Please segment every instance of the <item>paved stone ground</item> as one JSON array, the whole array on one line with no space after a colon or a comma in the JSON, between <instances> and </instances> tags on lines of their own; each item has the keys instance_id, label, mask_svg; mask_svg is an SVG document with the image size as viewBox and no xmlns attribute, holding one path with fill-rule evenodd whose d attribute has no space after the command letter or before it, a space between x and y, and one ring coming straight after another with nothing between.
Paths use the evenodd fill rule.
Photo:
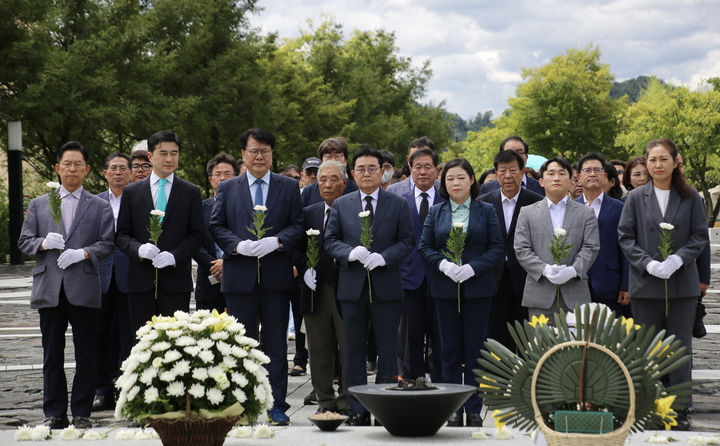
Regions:
<instances>
[{"instance_id":1,"label":"paved stone ground","mask_svg":"<svg viewBox=\"0 0 720 446\"><path fill-rule=\"evenodd\" d=\"M42 349L39 334L39 320L37 311L29 309L29 296L32 264L17 266L2 264L0 268L0 429L11 429L24 424L36 424L43 421L42 406ZM709 376L700 379L696 376L694 403L698 413L692 418L694 431L720 431L720 363L717 358L720 350L720 329L704 338L694 340L694 370L709 371ZM306 426L310 424L307 418L315 412L317 406L303 406L303 399L311 390L310 379L309 375L300 377L289 377L288 392L288 403L292 406L288 413L294 426ZM705 299L708 315L705 319L706 325L720 325L720 245L713 245L713 279L710 287L711 291ZM126 427L128 422L114 419L111 411L93 413L93 419L98 427ZM71 337L67 336L66 363L74 363ZM69 384L74 376L74 368L65 368ZM289 367L294 351L294 342L289 342Z\"/></svg>"}]
</instances>

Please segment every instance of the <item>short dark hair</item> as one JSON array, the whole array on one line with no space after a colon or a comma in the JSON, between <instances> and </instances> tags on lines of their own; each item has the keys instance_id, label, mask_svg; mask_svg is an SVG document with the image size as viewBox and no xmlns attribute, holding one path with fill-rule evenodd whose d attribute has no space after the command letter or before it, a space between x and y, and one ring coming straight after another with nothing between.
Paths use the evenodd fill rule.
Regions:
<instances>
[{"instance_id":1,"label":"short dark hair","mask_svg":"<svg viewBox=\"0 0 720 446\"><path fill-rule=\"evenodd\" d=\"M270 146L271 150L274 150L276 142L275 136L270 132L262 128L257 127L246 130L241 136L240 139L240 146L242 151L246 150L248 139L251 135L256 141L266 144Z\"/></svg>"},{"instance_id":2,"label":"short dark hair","mask_svg":"<svg viewBox=\"0 0 720 446\"><path fill-rule=\"evenodd\" d=\"M568 161L561 157L556 156L549 159L543 163L539 170L539 175L541 179L547 170L550 164L554 162L559 164L561 167L567 171L569 176L573 175L572 174L572 168Z\"/></svg>"},{"instance_id":3,"label":"short dark hair","mask_svg":"<svg viewBox=\"0 0 720 446\"><path fill-rule=\"evenodd\" d=\"M418 147L422 147L426 146L433 150L434 152L435 148L435 145L433 141L429 138L426 136L422 136L422 137L414 139L409 143L408 150L408 154L410 151L410 149Z\"/></svg>"},{"instance_id":4,"label":"short dark hair","mask_svg":"<svg viewBox=\"0 0 720 446\"><path fill-rule=\"evenodd\" d=\"M504 147L507 142L512 141L517 141L523 144L524 148L525 154L529 154L529 147L527 143L520 137L515 135L512 135L506 138L501 142L499 151L505 151Z\"/></svg>"},{"instance_id":5,"label":"short dark hair","mask_svg":"<svg viewBox=\"0 0 720 446\"><path fill-rule=\"evenodd\" d=\"M604 163L604 168L608 178L608 181L614 180L614 183L607 195L618 200L622 198L623 192L620 184L618 172L614 165L608 162Z\"/></svg>"},{"instance_id":6,"label":"short dark hair","mask_svg":"<svg viewBox=\"0 0 720 446\"><path fill-rule=\"evenodd\" d=\"M382 167L383 162L383 158L381 154L378 150L372 148L366 145L363 145L354 152L353 161L352 165L354 170L356 162L359 157L368 156L377 158L379 167Z\"/></svg>"},{"instance_id":7,"label":"short dark hair","mask_svg":"<svg viewBox=\"0 0 720 446\"><path fill-rule=\"evenodd\" d=\"M163 142L172 142L178 145L178 150L182 149L181 148L181 141L179 136L173 132L169 130L162 130L155 133L149 137L147 141L148 151L152 152L156 149L157 145Z\"/></svg>"},{"instance_id":8,"label":"short dark hair","mask_svg":"<svg viewBox=\"0 0 720 446\"><path fill-rule=\"evenodd\" d=\"M481 175L478 180L478 182L481 186L485 181L488 175L492 174L496 174L496 169L494 168L489 168L484 171Z\"/></svg>"},{"instance_id":9,"label":"short dark hair","mask_svg":"<svg viewBox=\"0 0 720 446\"><path fill-rule=\"evenodd\" d=\"M89 154L87 150L80 142L76 141L69 141L62 145L59 149L56 157L58 165L61 160L63 155L65 152L74 150L76 151L80 151L83 156L85 163L88 164L89 162Z\"/></svg>"},{"instance_id":10,"label":"short dark hair","mask_svg":"<svg viewBox=\"0 0 720 446\"><path fill-rule=\"evenodd\" d=\"M509 151L502 150L498 152L494 158L493 163L495 169L498 169L498 164L502 163L517 162L519 169L524 169L524 160L521 155L514 151Z\"/></svg>"},{"instance_id":11,"label":"short dark hair","mask_svg":"<svg viewBox=\"0 0 720 446\"><path fill-rule=\"evenodd\" d=\"M442 197L448 199L449 197L446 186L445 181L448 170L455 167L461 167L473 180L470 190L471 199L475 200L479 194L480 187L475 179L474 171L470 163L465 158L455 158L445 163L445 166L441 178L439 192Z\"/></svg>"},{"instance_id":12,"label":"short dark hair","mask_svg":"<svg viewBox=\"0 0 720 446\"><path fill-rule=\"evenodd\" d=\"M431 156L434 165L436 168L439 160L438 155L435 151L428 148L423 148L414 152L410 157L408 161L408 166L411 167L417 158L423 156Z\"/></svg>"},{"instance_id":13,"label":"short dark hair","mask_svg":"<svg viewBox=\"0 0 720 446\"><path fill-rule=\"evenodd\" d=\"M380 152L383 158L383 163L387 162L390 163L394 168L395 166L395 157L392 153L387 150L380 150Z\"/></svg>"},{"instance_id":14,"label":"short dark hair","mask_svg":"<svg viewBox=\"0 0 720 446\"><path fill-rule=\"evenodd\" d=\"M645 157L634 157L629 159L627 163L623 177L623 184L626 188L629 191L633 189L630 179L631 179L631 173L634 168L638 165L643 164L647 169L647 163Z\"/></svg>"},{"instance_id":15,"label":"short dark hair","mask_svg":"<svg viewBox=\"0 0 720 446\"><path fill-rule=\"evenodd\" d=\"M346 161L349 157L349 148L346 140L342 137L336 136L325 140L319 145L317 153L319 158L322 160L323 155L326 153L339 152L343 153Z\"/></svg>"},{"instance_id":16,"label":"short dark hair","mask_svg":"<svg viewBox=\"0 0 720 446\"><path fill-rule=\"evenodd\" d=\"M110 161L111 161L116 158L122 158L126 160L129 170L131 167L131 161L129 157L121 153L116 151L107 156L104 161L104 169L108 169Z\"/></svg>"},{"instance_id":17,"label":"short dark hair","mask_svg":"<svg viewBox=\"0 0 720 446\"><path fill-rule=\"evenodd\" d=\"M280 174L283 175L293 171L296 172L299 176L301 173L301 171L299 167L295 165L288 165L287 167L282 170Z\"/></svg>"},{"instance_id":18,"label":"short dark hair","mask_svg":"<svg viewBox=\"0 0 720 446\"><path fill-rule=\"evenodd\" d=\"M586 162L590 160L596 160L600 162L603 167L607 163L603 155L598 153L594 152L593 153L589 153L580 158L577 163L577 167L578 175L582 170L582 165Z\"/></svg>"},{"instance_id":19,"label":"short dark hair","mask_svg":"<svg viewBox=\"0 0 720 446\"><path fill-rule=\"evenodd\" d=\"M208 176L212 176L212 172L217 165L221 163L225 163L231 165L235 176L238 176L240 171L239 166L236 159L231 155L224 152L220 152L209 160L206 165L206 171Z\"/></svg>"},{"instance_id":20,"label":"short dark hair","mask_svg":"<svg viewBox=\"0 0 720 446\"><path fill-rule=\"evenodd\" d=\"M626 168L627 164L626 162L618 159L612 159L614 160L610 160L609 163L614 166L619 165L620 165L624 168Z\"/></svg>"},{"instance_id":21,"label":"short dark hair","mask_svg":"<svg viewBox=\"0 0 720 446\"><path fill-rule=\"evenodd\" d=\"M147 162L150 162L147 150L135 150L131 153L130 157L131 161L133 161L137 159L140 159Z\"/></svg>"}]
</instances>

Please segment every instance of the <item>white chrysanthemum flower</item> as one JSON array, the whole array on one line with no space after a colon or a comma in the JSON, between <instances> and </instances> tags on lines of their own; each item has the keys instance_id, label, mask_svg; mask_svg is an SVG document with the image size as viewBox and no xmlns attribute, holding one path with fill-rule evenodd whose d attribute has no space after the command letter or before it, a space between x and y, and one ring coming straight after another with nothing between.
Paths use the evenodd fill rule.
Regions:
<instances>
[{"instance_id":1,"label":"white chrysanthemum flower","mask_svg":"<svg viewBox=\"0 0 720 446\"><path fill-rule=\"evenodd\" d=\"M132 401L137 395L140 391L140 387L138 386L133 386L127 393L126 400L128 401Z\"/></svg>"},{"instance_id":2,"label":"white chrysanthemum flower","mask_svg":"<svg viewBox=\"0 0 720 446\"><path fill-rule=\"evenodd\" d=\"M200 381L202 381L208 378L209 377L208 372L206 368L196 368L192 370L192 375L193 379Z\"/></svg>"},{"instance_id":3,"label":"white chrysanthemum flower","mask_svg":"<svg viewBox=\"0 0 720 446\"><path fill-rule=\"evenodd\" d=\"M225 397L221 390L217 388L212 388L207 390L206 395L207 398L210 403L214 405L217 405L223 402Z\"/></svg>"},{"instance_id":4,"label":"white chrysanthemum flower","mask_svg":"<svg viewBox=\"0 0 720 446\"><path fill-rule=\"evenodd\" d=\"M266 401L267 397L266 391L264 387L261 385L256 385L253 391L255 396L257 400L263 403Z\"/></svg>"},{"instance_id":5,"label":"white chrysanthemum flower","mask_svg":"<svg viewBox=\"0 0 720 446\"><path fill-rule=\"evenodd\" d=\"M270 409L273 405L274 403L274 399L272 395L272 390L268 379L263 379L261 383L262 387L264 388L266 397L265 399L264 406L266 409Z\"/></svg>"},{"instance_id":6,"label":"white chrysanthemum flower","mask_svg":"<svg viewBox=\"0 0 720 446\"><path fill-rule=\"evenodd\" d=\"M157 339L159 335L160 334L156 331L151 331L141 337L141 341L146 342L151 342Z\"/></svg>"},{"instance_id":7,"label":"white chrysanthemum flower","mask_svg":"<svg viewBox=\"0 0 720 446\"><path fill-rule=\"evenodd\" d=\"M658 225L660 225L661 229L670 231L674 230L674 225L672 225L671 223L663 222L662 222Z\"/></svg>"},{"instance_id":8,"label":"white chrysanthemum flower","mask_svg":"<svg viewBox=\"0 0 720 446\"><path fill-rule=\"evenodd\" d=\"M471 437L472 439L487 440L488 438L484 431L483 431L479 429L473 432L472 431Z\"/></svg>"},{"instance_id":9,"label":"white chrysanthemum flower","mask_svg":"<svg viewBox=\"0 0 720 446\"><path fill-rule=\"evenodd\" d=\"M48 188L53 189L58 189L61 187L60 183L56 182L47 182L46 185Z\"/></svg>"},{"instance_id":10,"label":"white chrysanthemum flower","mask_svg":"<svg viewBox=\"0 0 720 446\"><path fill-rule=\"evenodd\" d=\"M368 209L367 211L363 211L358 213L358 216L361 218L365 218L369 216L370 215L370 211Z\"/></svg>"},{"instance_id":11,"label":"white chrysanthemum flower","mask_svg":"<svg viewBox=\"0 0 720 446\"><path fill-rule=\"evenodd\" d=\"M144 395L144 399L145 403L150 404L156 401L159 395L157 388L153 386L152 386L145 390Z\"/></svg>"},{"instance_id":12,"label":"white chrysanthemum flower","mask_svg":"<svg viewBox=\"0 0 720 446\"><path fill-rule=\"evenodd\" d=\"M176 381L174 381L168 385L166 389L168 395L173 396L180 396L184 395L185 391L185 388L182 382Z\"/></svg>"},{"instance_id":13,"label":"white chrysanthemum flower","mask_svg":"<svg viewBox=\"0 0 720 446\"><path fill-rule=\"evenodd\" d=\"M503 428L498 429L497 433L495 434L495 438L499 440L509 440L513 438L512 432L508 427L504 426L501 427Z\"/></svg>"},{"instance_id":14,"label":"white chrysanthemum flower","mask_svg":"<svg viewBox=\"0 0 720 446\"><path fill-rule=\"evenodd\" d=\"M653 436L649 437L646 441L647 443L656 444L660 444L669 443L669 437L660 435L656 433Z\"/></svg>"},{"instance_id":15,"label":"white chrysanthemum flower","mask_svg":"<svg viewBox=\"0 0 720 446\"><path fill-rule=\"evenodd\" d=\"M266 424L260 424L255 427L255 437L257 438L266 439L273 438L275 434L273 430Z\"/></svg>"},{"instance_id":16,"label":"white chrysanthemum flower","mask_svg":"<svg viewBox=\"0 0 720 446\"><path fill-rule=\"evenodd\" d=\"M198 383L196 383L192 385L188 391L188 393L192 396L197 399L202 398L205 394L205 390L204 386Z\"/></svg>"},{"instance_id":17,"label":"white chrysanthemum flower","mask_svg":"<svg viewBox=\"0 0 720 446\"><path fill-rule=\"evenodd\" d=\"M263 367L259 367L258 369L252 372L252 373L256 378L259 381L263 381L268 375L268 370Z\"/></svg>"},{"instance_id":18,"label":"white chrysanthemum flower","mask_svg":"<svg viewBox=\"0 0 720 446\"><path fill-rule=\"evenodd\" d=\"M137 360L137 356L130 356L126 361L124 365L125 365L123 371L128 372L133 372L139 365L139 361Z\"/></svg>"},{"instance_id":19,"label":"white chrysanthemum flower","mask_svg":"<svg viewBox=\"0 0 720 446\"><path fill-rule=\"evenodd\" d=\"M233 369L237 367L237 360L230 356L224 356L223 361L223 365L227 367L229 369Z\"/></svg>"},{"instance_id":20,"label":"white chrysanthemum flower","mask_svg":"<svg viewBox=\"0 0 720 446\"><path fill-rule=\"evenodd\" d=\"M172 346L169 342L163 341L156 343L151 347L152 352L153 351L158 352L167 350L171 348Z\"/></svg>"},{"instance_id":21,"label":"white chrysanthemum flower","mask_svg":"<svg viewBox=\"0 0 720 446\"><path fill-rule=\"evenodd\" d=\"M181 361L177 361L173 367L172 372L176 374L178 376L183 376L189 373L190 371L190 362L187 360L179 360Z\"/></svg>"},{"instance_id":22,"label":"white chrysanthemum flower","mask_svg":"<svg viewBox=\"0 0 720 446\"><path fill-rule=\"evenodd\" d=\"M232 347L231 345L227 343L222 341L217 341L216 346L219 352L223 355L229 355L231 352Z\"/></svg>"},{"instance_id":23,"label":"white chrysanthemum flower","mask_svg":"<svg viewBox=\"0 0 720 446\"><path fill-rule=\"evenodd\" d=\"M31 441L32 439L32 428L26 425L24 425L20 427L19 426L17 431L15 432L14 437L15 441Z\"/></svg>"},{"instance_id":24,"label":"white chrysanthemum flower","mask_svg":"<svg viewBox=\"0 0 720 446\"><path fill-rule=\"evenodd\" d=\"M167 371L164 371L160 373L159 378L161 381L167 382L171 382L175 380L176 379L176 375L171 370Z\"/></svg>"},{"instance_id":25,"label":"white chrysanthemum flower","mask_svg":"<svg viewBox=\"0 0 720 446\"><path fill-rule=\"evenodd\" d=\"M152 366L159 369L163 364L162 358L161 357L157 357L155 358L154 358L151 364L152 364Z\"/></svg>"},{"instance_id":26,"label":"white chrysanthemum flower","mask_svg":"<svg viewBox=\"0 0 720 446\"><path fill-rule=\"evenodd\" d=\"M146 351L139 353L136 355L136 359L138 363L145 363L151 358L151 354L153 354L149 351Z\"/></svg>"},{"instance_id":27,"label":"white chrysanthemum flower","mask_svg":"<svg viewBox=\"0 0 720 446\"><path fill-rule=\"evenodd\" d=\"M41 425L36 425L31 431L31 439L34 441L38 441L48 439L51 435L51 430L49 426Z\"/></svg>"},{"instance_id":28,"label":"white chrysanthemum flower","mask_svg":"<svg viewBox=\"0 0 720 446\"><path fill-rule=\"evenodd\" d=\"M207 372L209 376L213 378L219 374L223 374L225 370L222 366L218 365L213 365L215 366L208 367Z\"/></svg>"},{"instance_id":29,"label":"white chrysanthemum flower","mask_svg":"<svg viewBox=\"0 0 720 446\"><path fill-rule=\"evenodd\" d=\"M251 373L252 373L260 368L260 366L255 362L247 358L243 360L243 365L246 370Z\"/></svg>"},{"instance_id":30,"label":"white chrysanthemum flower","mask_svg":"<svg viewBox=\"0 0 720 446\"><path fill-rule=\"evenodd\" d=\"M320 231L316 229L311 229L313 228L306 230L306 234L309 236L318 236L320 233Z\"/></svg>"},{"instance_id":31,"label":"white chrysanthemum flower","mask_svg":"<svg viewBox=\"0 0 720 446\"><path fill-rule=\"evenodd\" d=\"M176 350L168 350L165 354L163 360L163 362L168 363L173 362L181 358L182 354Z\"/></svg>"},{"instance_id":32,"label":"white chrysanthemum flower","mask_svg":"<svg viewBox=\"0 0 720 446\"><path fill-rule=\"evenodd\" d=\"M554 234L557 236L564 236L568 233L567 232L564 228L557 228L554 230Z\"/></svg>"},{"instance_id":33,"label":"white chrysanthemum flower","mask_svg":"<svg viewBox=\"0 0 720 446\"><path fill-rule=\"evenodd\" d=\"M242 374L241 373L233 372L231 375L231 380L238 385L238 386L243 387L247 386L249 382L247 378Z\"/></svg>"},{"instance_id":34,"label":"white chrysanthemum flower","mask_svg":"<svg viewBox=\"0 0 720 446\"><path fill-rule=\"evenodd\" d=\"M188 325L188 327L191 331L198 332L204 331L206 327L203 324L199 323L192 323Z\"/></svg>"},{"instance_id":35,"label":"white chrysanthemum flower","mask_svg":"<svg viewBox=\"0 0 720 446\"><path fill-rule=\"evenodd\" d=\"M268 208L266 206L260 205L255 205L253 208L253 210L259 212L263 212L267 211Z\"/></svg>"},{"instance_id":36,"label":"white chrysanthemum flower","mask_svg":"<svg viewBox=\"0 0 720 446\"><path fill-rule=\"evenodd\" d=\"M214 344L212 340L205 338L198 340L196 344L201 348L203 349L207 349L211 348Z\"/></svg>"},{"instance_id":37,"label":"white chrysanthemum flower","mask_svg":"<svg viewBox=\"0 0 720 446\"><path fill-rule=\"evenodd\" d=\"M93 430L88 430L83 433L82 438L84 440L95 441L104 439L104 436L98 432Z\"/></svg>"},{"instance_id":38,"label":"white chrysanthemum flower","mask_svg":"<svg viewBox=\"0 0 720 446\"><path fill-rule=\"evenodd\" d=\"M170 338L172 339L177 338L182 335L183 331L181 330L176 329L172 329L170 330L166 330L165 334Z\"/></svg>"},{"instance_id":39,"label":"white chrysanthemum flower","mask_svg":"<svg viewBox=\"0 0 720 446\"><path fill-rule=\"evenodd\" d=\"M241 335L245 334L245 332L243 324L237 322L233 322L225 327L226 330L230 333L240 333Z\"/></svg>"},{"instance_id":40,"label":"white chrysanthemum flower","mask_svg":"<svg viewBox=\"0 0 720 446\"><path fill-rule=\"evenodd\" d=\"M184 352L192 356L197 356L201 350L201 348L197 346L188 346L183 349Z\"/></svg>"},{"instance_id":41,"label":"white chrysanthemum flower","mask_svg":"<svg viewBox=\"0 0 720 446\"><path fill-rule=\"evenodd\" d=\"M236 345L234 345L231 349L231 354L235 355L234 356L242 359L248 356L248 354L246 350Z\"/></svg>"},{"instance_id":42,"label":"white chrysanthemum flower","mask_svg":"<svg viewBox=\"0 0 720 446\"><path fill-rule=\"evenodd\" d=\"M230 434L231 437L240 438L251 438L253 433L252 427L250 426L240 426L232 431Z\"/></svg>"},{"instance_id":43,"label":"white chrysanthemum flower","mask_svg":"<svg viewBox=\"0 0 720 446\"><path fill-rule=\"evenodd\" d=\"M211 351L207 350L202 350L198 355L199 358L205 363L211 363L215 360L214 355Z\"/></svg>"},{"instance_id":44,"label":"white chrysanthemum flower","mask_svg":"<svg viewBox=\"0 0 720 446\"><path fill-rule=\"evenodd\" d=\"M153 379L157 376L158 372L158 369L154 367L150 367L146 369L145 369L140 376L139 381L144 384L149 385L151 384Z\"/></svg>"},{"instance_id":45,"label":"white chrysanthemum flower","mask_svg":"<svg viewBox=\"0 0 720 446\"><path fill-rule=\"evenodd\" d=\"M217 387L223 390L227 389L230 385L230 383L225 373L219 373L221 374L214 375L213 378L216 382L217 383Z\"/></svg>"},{"instance_id":46,"label":"white chrysanthemum flower","mask_svg":"<svg viewBox=\"0 0 720 446\"><path fill-rule=\"evenodd\" d=\"M137 382L138 378L138 374L134 373L133 373L129 375L123 375L124 379L122 381L122 389L127 391L128 390Z\"/></svg>"},{"instance_id":47,"label":"white chrysanthemum flower","mask_svg":"<svg viewBox=\"0 0 720 446\"><path fill-rule=\"evenodd\" d=\"M118 440L131 440L135 438L135 433L133 430L127 429L123 429L119 431L118 431L115 438Z\"/></svg>"},{"instance_id":48,"label":"white chrysanthemum flower","mask_svg":"<svg viewBox=\"0 0 720 446\"><path fill-rule=\"evenodd\" d=\"M138 338L142 338L144 336L148 334L152 331L152 326L151 326L147 324L145 325L144 325L136 331L136 335Z\"/></svg>"},{"instance_id":49,"label":"white chrysanthemum flower","mask_svg":"<svg viewBox=\"0 0 720 446\"><path fill-rule=\"evenodd\" d=\"M187 313L179 310L176 310L173 315L173 316L178 322L187 321L190 317L191 316Z\"/></svg>"},{"instance_id":50,"label":"white chrysanthemum flower","mask_svg":"<svg viewBox=\"0 0 720 446\"><path fill-rule=\"evenodd\" d=\"M175 344L175 345L179 347L183 347L192 345L196 343L196 341L194 338L184 335L186 336L181 336L176 339Z\"/></svg>"},{"instance_id":51,"label":"white chrysanthemum flower","mask_svg":"<svg viewBox=\"0 0 720 446\"><path fill-rule=\"evenodd\" d=\"M234 397L236 398L237 402L242 404L243 403L247 400L247 396L243 390L238 388L239 389L236 389L231 392Z\"/></svg>"},{"instance_id":52,"label":"white chrysanthemum flower","mask_svg":"<svg viewBox=\"0 0 720 446\"><path fill-rule=\"evenodd\" d=\"M463 229L464 227L464 223L462 222L456 222L451 225L455 228Z\"/></svg>"},{"instance_id":53,"label":"white chrysanthemum flower","mask_svg":"<svg viewBox=\"0 0 720 446\"><path fill-rule=\"evenodd\" d=\"M269 364L270 362L270 358L265 354L261 351L256 349L252 349L250 352L250 355L259 362L263 364Z\"/></svg>"},{"instance_id":54,"label":"white chrysanthemum flower","mask_svg":"<svg viewBox=\"0 0 720 446\"><path fill-rule=\"evenodd\" d=\"M224 331L220 331L218 332L213 333L209 336L214 340L223 340L228 339L229 335L228 332Z\"/></svg>"},{"instance_id":55,"label":"white chrysanthemum flower","mask_svg":"<svg viewBox=\"0 0 720 446\"><path fill-rule=\"evenodd\" d=\"M60 434L60 439L63 440L73 440L77 439L81 436L81 432L80 431L76 429L74 425L71 425L61 431Z\"/></svg>"},{"instance_id":56,"label":"white chrysanthemum flower","mask_svg":"<svg viewBox=\"0 0 720 446\"><path fill-rule=\"evenodd\" d=\"M255 339L241 335L235 335L235 340L238 344L251 347L252 348L256 347L260 344Z\"/></svg>"},{"instance_id":57,"label":"white chrysanthemum flower","mask_svg":"<svg viewBox=\"0 0 720 446\"><path fill-rule=\"evenodd\" d=\"M146 428L148 429L142 429L135 432L135 440L150 440L159 438L156 431L155 430L151 428Z\"/></svg>"},{"instance_id":58,"label":"white chrysanthemum flower","mask_svg":"<svg viewBox=\"0 0 720 446\"><path fill-rule=\"evenodd\" d=\"M131 350L131 355L140 353L147 350L151 347L152 343L151 341L140 341L136 344L135 344Z\"/></svg>"},{"instance_id":59,"label":"white chrysanthemum flower","mask_svg":"<svg viewBox=\"0 0 720 446\"><path fill-rule=\"evenodd\" d=\"M153 325L156 330L165 331L171 328L171 324L168 322L160 321L162 322L157 322Z\"/></svg>"},{"instance_id":60,"label":"white chrysanthemum flower","mask_svg":"<svg viewBox=\"0 0 720 446\"><path fill-rule=\"evenodd\" d=\"M165 216L165 212L161 210L157 209L154 209L150 211L150 214L154 216L163 217Z\"/></svg>"}]
</instances>

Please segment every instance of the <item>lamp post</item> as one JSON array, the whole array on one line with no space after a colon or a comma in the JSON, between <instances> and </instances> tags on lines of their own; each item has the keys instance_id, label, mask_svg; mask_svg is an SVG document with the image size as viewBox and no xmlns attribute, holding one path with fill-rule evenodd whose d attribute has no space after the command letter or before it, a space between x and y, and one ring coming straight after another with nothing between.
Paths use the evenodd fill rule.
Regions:
<instances>
[{"instance_id":1,"label":"lamp post","mask_svg":"<svg viewBox=\"0 0 720 446\"><path fill-rule=\"evenodd\" d=\"M9 226L10 264L15 265L20 265L24 264L23 256L19 249L17 244L20 234L24 218L23 201L22 172L22 130L21 121L8 121L7 125L8 131L8 139L7 154L8 158L9 208Z\"/></svg>"}]
</instances>

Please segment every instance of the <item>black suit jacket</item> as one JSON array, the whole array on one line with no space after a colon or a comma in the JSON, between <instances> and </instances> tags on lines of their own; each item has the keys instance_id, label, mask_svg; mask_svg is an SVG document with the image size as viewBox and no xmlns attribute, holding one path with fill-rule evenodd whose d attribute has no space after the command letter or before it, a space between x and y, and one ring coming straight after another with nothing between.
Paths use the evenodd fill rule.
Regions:
<instances>
[{"instance_id":1,"label":"black suit jacket","mask_svg":"<svg viewBox=\"0 0 720 446\"><path fill-rule=\"evenodd\" d=\"M175 267L167 267L158 270L159 289L169 292L178 293L193 291L191 260L203 241L202 201L199 187L175 176L162 225L163 231L158 241L158 248L162 251L168 251L174 255L176 263ZM126 186L123 191L117 224L116 245L129 256L128 293L146 293L154 290L155 270L150 260L138 258L138 248L143 244L149 242L148 226L150 213L154 208L150 187L150 176L140 181Z\"/></svg>"},{"instance_id":2,"label":"black suit jacket","mask_svg":"<svg viewBox=\"0 0 720 446\"><path fill-rule=\"evenodd\" d=\"M543 199L542 196L527 189L521 188L508 231L506 227L502 203L502 194L501 189L496 189L479 197L477 199L493 205L499 222L504 241L504 250L513 279L512 281L515 294L522 296L526 278L526 273L517 260L514 248L514 236L519 213L521 208L534 203ZM503 271L504 259L497 265L495 273L496 286L499 286Z\"/></svg>"},{"instance_id":3,"label":"black suit jacket","mask_svg":"<svg viewBox=\"0 0 720 446\"><path fill-rule=\"evenodd\" d=\"M208 230L213 206L215 199L212 197L202 201L202 210L204 235L203 242L201 246L193 257L197 264L197 276L195 290L195 297L196 301L214 301L220 292L220 284L218 283L211 285L208 279L210 273L211 261L216 260L217 256L214 240Z\"/></svg>"},{"instance_id":4,"label":"black suit jacket","mask_svg":"<svg viewBox=\"0 0 720 446\"><path fill-rule=\"evenodd\" d=\"M308 206L303 209L304 217L304 230L315 229L320 230L320 235L316 237L318 241L319 259L316 268L316 283L333 283L337 288L338 271L333 258L325 252L324 246L324 229L325 201ZM311 290L303 283L301 295L302 299L302 308L304 313L311 313L315 310L311 302L312 296ZM298 263L299 276L302 277L307 269L307 258L306 254L307 246L307 234L303 245L304 249Z\"/></svg>"},{"instance_id":5,"label":"black suit jacket","mask_svg":"<svg viewBox=\"0 0 720 446\"><path fill-rule=\"evenodd\" d=\"M303 208L304 208L316 203L323 202L323 200L319 192L318 186L317 182L303 188L301 195L301 203ZM348 179L348 181L343 192L343 196L351 192L358 190L356 183L352 179Z\"/></svg>"},{"instance_id":6,"label":"black suit jacket","mask_svg":"<svg viewBox=\"0 0 720 446\"><path fill-rule=\"evenodd\" d=\"M524 190L528 190L545 197L545 192L543 187L539 183L539 181L532 177L529 177L526 175L527 184ZM481 185L479 195L483 195L495 190L500 190L500 185L497 179Z\"/></svg>"}]
</instances>

